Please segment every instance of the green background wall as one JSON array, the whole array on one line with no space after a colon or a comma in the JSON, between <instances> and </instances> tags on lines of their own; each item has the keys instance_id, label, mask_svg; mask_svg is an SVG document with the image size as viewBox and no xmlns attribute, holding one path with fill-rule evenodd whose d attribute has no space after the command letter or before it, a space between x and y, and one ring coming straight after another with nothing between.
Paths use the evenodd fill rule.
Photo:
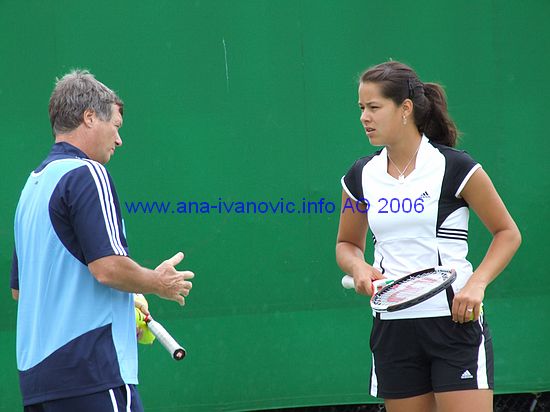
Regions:
<instances>
[{"instance_id":1,"label":"green background wall","mask_svg":"<svg viewBox=\"0 0 550 412\"><path fill-rule=\"evenodd\" d=\"M339 1L335 0L107 1L0 0L0 129L1 133L0 268L5 284L0 290L0 361L0 411L21 410L15 358L16 304L9 295L9 270L13 245L12 222L17 199L28 174L48 152L52 140L46 109L55 78L76 67L88 68L103 82L117 90L126 103L122 136L124 143L108 167L115 180L121 201L237 201L320 200L339 202L341 191L339 180L354 160L372 151L358 121L356 78L364 68L392 58L413 65L423 80L440 82L446 87L450 110L463 134L460 145L485 166L522 231L524 242L514 261L487 291L486 312L494 336L497 393L550 391L550 357L548 353L550 294L547 266L549 222L548 113L550 58L548 54L550 3L546 0L520 2L488 1ZM133 258L151 268L180 249L187 253L183 266L198 273L185 309L151 295L149 299L154 314L187 346L188 359L174 363L159 344L140 348L140 391L147 411L208 411L374 402L368 394L370 312L367 300L342 289L333 253L339 213L310 215L123 214ZM479 264L491 237L474 216L470 230L470 259Z\"/></svg>"}]
</instances>

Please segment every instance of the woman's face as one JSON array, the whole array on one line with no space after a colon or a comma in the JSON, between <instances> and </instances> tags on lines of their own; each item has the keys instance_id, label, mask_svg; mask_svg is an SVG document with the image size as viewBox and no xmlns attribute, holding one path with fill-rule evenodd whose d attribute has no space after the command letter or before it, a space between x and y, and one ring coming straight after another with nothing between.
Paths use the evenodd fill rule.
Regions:
<instances>
[{"instance_id":1,"label":"woman's face","mask_svg":"<svg viewBox=\"0 0 550 412\"><path fill-rule=\"evenodd\" d=\"M390 99L383 96L381 93L379 84L370 82L365 83L361 82L359 86L358 95L359 99L358 103L361 110L360 120L372 146L387 146L398 140L403 129L403 110Z\"/></svg>"}]
</instances>

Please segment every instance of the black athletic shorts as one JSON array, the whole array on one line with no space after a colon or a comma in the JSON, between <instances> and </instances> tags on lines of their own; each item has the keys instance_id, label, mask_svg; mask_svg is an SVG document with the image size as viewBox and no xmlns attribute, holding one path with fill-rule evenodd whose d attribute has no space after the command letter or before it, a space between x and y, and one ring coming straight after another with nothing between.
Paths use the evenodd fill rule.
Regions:
<instances>
[{"instance_id":1,"label":"black athletic shorts","mask_svg":"<svg viewBox=\"0 0 550 412\"><path fill-rule=\"evenodd\" d=\"M54 400L24 407L24 412L121 412L143 412L143 407L135 385L124 385L119 387L87 395L62 399Z\"/></svg>"},{"instance_id":2,"label":"black athletic shorts","mask_svg":"<svg viewBox=\"0 0 550 412\"><path fill-rule=\"evenodd\" d=\"M370 342L373 359L370 384L370 392L372 396L388 399L396 399L412 397L431 392L439 392L478 389L494 389L494 365L491 335L487 324L482 320L460 324L453 322L450 316L444 317L394 320L382 320L374 318Z\"/></svg>"}]
</instances>

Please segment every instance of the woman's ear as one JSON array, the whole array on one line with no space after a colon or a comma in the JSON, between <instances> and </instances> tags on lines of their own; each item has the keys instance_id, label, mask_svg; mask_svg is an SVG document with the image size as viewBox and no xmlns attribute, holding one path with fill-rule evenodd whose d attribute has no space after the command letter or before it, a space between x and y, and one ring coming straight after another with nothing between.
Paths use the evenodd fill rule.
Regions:
<instances>
[{"instance_id":1,"label":"woman's ear","mask_svg":"<svg viewBox=\"0 0 550 412\"><path fill-rule=\"evenodd\" d=\"M405 117L409 117L412 113L414 104L413 103L411 99L405 99L402 104L402 108L403 112L402 115Z\"/></svg>"}]
</instances>

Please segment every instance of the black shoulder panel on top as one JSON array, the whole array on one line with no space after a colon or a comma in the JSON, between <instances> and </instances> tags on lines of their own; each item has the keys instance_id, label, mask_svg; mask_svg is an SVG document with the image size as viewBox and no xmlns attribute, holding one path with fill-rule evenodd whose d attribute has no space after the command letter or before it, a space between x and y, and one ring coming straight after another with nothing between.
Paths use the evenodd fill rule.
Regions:
<instances>
[{"instance_id":1,"label":"black shoulder panel on top","mask_svg":"<svg viewBox=\"0 0 550 412\"><path fill-rule=\"evenodd\" d=\"M362 175L363 169L368 162L381 153L382 149L381 149L368 156L358 159L351 167L343 178L343 183L348 190L353 196L356 200L360 200L364 198L363 190L362 185Z\"/></svg>"}]
</instances>

